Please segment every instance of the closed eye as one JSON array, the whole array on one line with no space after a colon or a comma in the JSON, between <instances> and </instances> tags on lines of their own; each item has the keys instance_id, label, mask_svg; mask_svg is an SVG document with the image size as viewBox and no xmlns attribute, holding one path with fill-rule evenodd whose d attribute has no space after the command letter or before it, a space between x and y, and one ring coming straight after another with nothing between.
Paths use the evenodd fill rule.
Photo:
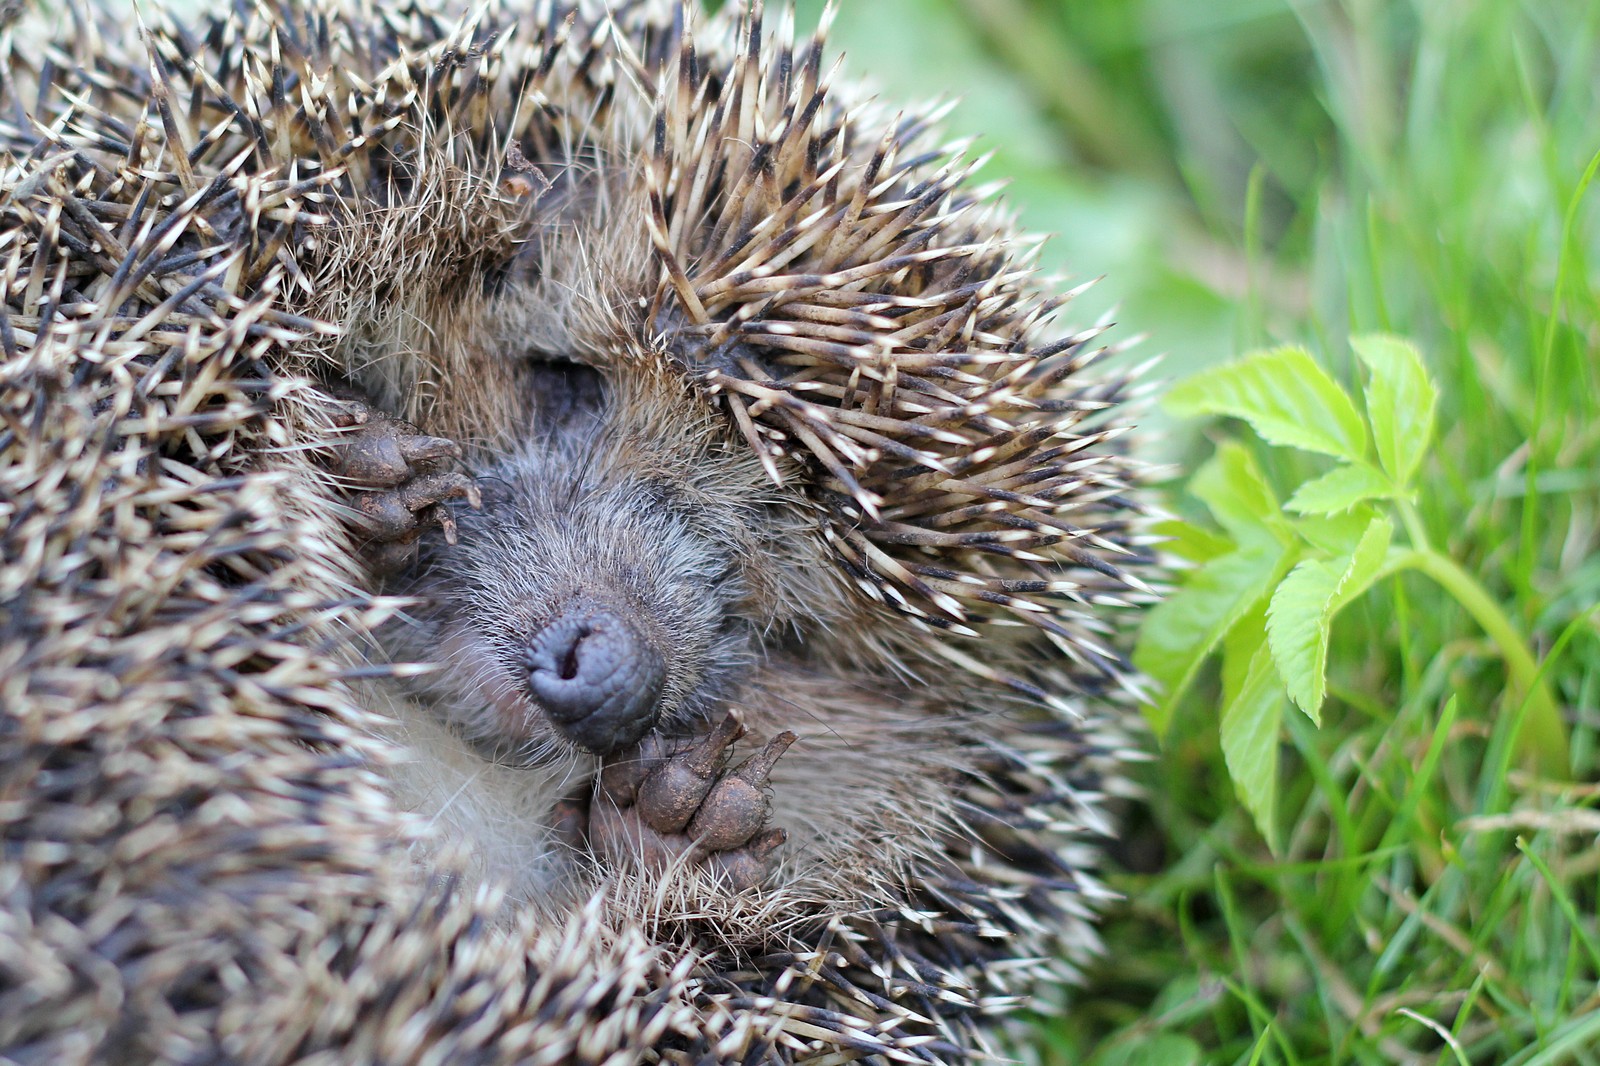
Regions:
<instances>
[{"instance_id":1,"label":"closed eye","mask_svg":"<svg viewBox=\"0 0 1600 1066\"><path fill-rule=\"evenodd\" d=\"M534 395L535 429L541 433L564 433L587 428L604 418L610 399L610 391L604 376L593 367L571 361L543 360L529 362L529 383Z\"/></svg>"}]
</instances>

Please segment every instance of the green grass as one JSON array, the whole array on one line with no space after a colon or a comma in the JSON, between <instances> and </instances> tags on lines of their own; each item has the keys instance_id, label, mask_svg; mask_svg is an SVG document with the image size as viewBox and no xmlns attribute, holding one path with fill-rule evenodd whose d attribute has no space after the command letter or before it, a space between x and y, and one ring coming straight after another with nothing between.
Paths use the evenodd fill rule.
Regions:
<instances>
[{"instance_id":1,"label":"green grass","mask_svg":"<svg viewBox=\"0 0 1600 1066\"><path fill-rule=\"evenodd\" d=\"M1178 706L1111 877L1126 899L1104 926L1109 951L1065 1015L1036 1020L1037 1055L1055 1063L1600 1063L1600 810L1600 708L1600 553L1600 393L1596 379L1600 300L1593 260L1600 224L1590 180L1600 141L1600 7L1587 0L1355 0L1318 4L1280 0L854 0L843 4L834 39L894 97L965 96L952 122L983 137L1026 228L1057 233L1046 258L1071 277L1108 276L1084 297L1084 319L1111 307L1176 379L1266 345L1303 344L1353 396L1361 392L1349 336L1383 330L1416 341L1440 390L1438 434L1419 472L1400 538L1429 545L1468 575L1539 667L1570 737L1560 766L1528 762L1513 743L1522 700L1507 688L1506 647L1460 599L1423 573L1386 577L1345 609L1333 626L1321 727L1292 707L1283 711L1273 853L1240 800L1218 744L1221 683L1210 665ZM1224 439L1249 449L1282 498L1329 461L1264 445L1239 422L1195 423L1159 413L1150 447L1173 465L1166 505L1206 525L1189 480Z\"/></svg>"}]
</instances>

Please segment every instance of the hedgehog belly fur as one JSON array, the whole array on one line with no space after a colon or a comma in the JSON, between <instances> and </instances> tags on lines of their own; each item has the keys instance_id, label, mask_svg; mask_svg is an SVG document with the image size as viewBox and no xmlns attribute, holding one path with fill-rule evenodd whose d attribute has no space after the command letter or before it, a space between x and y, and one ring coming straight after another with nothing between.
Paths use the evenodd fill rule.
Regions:
<instances>
[{"instance_id":1,"label":"hedgehog belly fur","mask_svg":"<svg viewBox=\"0 0 1600 1066\"><path fill-rule=\"evenodd\" d=\"M398 807L422 820L416 836L417 861L431 866L448 865L465 878L461 889L471 895L481 886L503 888L514 905L547 915L573 910L583 902L570 851L553 833L549 820L552 807L592 770L592 760L575 754L536 766L509 766L493 761L447 726L439 708L388 685L368 683L361 688L365 704L384 718L378 735L392 747L383 775Z\"/></svg>"}]
</instances>

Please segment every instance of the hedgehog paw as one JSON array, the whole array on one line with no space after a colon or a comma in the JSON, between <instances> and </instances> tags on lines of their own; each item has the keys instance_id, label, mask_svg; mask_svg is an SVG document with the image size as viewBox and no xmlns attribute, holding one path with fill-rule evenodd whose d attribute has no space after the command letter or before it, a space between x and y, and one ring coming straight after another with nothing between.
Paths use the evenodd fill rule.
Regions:
<instances>
[{"instance_id":1,"label":"hedgehog paw","mask_svg":"<svg viewBox=\"0 0 1600 1066\"><path fill-rule=\"evenodd\" d=\"M658 872L680 861L697 863L720 875L735 893L759 885L770 871L774 854L787 837L782 829L765 829L771 810L764 788L774 765L796 738L792 732L778 733L763 749L732 770L725 768L731 746L745 731L736 713L730 713L699 741L677 749L656 734L646 738L637 748L606 763L595 790L588 818L589 844L602 856L615 863L636 863Z\"/></svg>"},{"instance_id":2,"label":"hedgehog paw","mask_svg":"<svg viewBox=\"0 0 1600 1066\"><path fill-rule=\"evenodd\" d=\"M415 557L417 538L430 525L440 525L449 544L456 541L456 527L443 501L464 497L474 509L482 505L478 490L470 477L455 471L433 471L432 466L439 461L461 459L461 448L451 440L419 434L411 425L382 415L360 402L350 402L336 420L342 430L334 472L359 490L351 501L357 515L354 523L371 538L363 548L373 569L389 574L405 567Z\"/></svg>"}]
</instances>

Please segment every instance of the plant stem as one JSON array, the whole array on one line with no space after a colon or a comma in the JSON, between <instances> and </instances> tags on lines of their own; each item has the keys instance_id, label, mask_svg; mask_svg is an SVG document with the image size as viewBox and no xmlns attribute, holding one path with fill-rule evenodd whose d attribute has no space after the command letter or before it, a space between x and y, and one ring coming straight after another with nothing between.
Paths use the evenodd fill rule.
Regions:
<instances>
[{"instance_id":1,"label":"plant stem","mask_svg":"<svg viewBox=\"0 0 1600 1066\"><path fill-rule=\"evenodd\" d=\"M1420 514L1411 498L1403 496L1395 500L1397 509L1412 545L1417 551L1432 552L1431 542Z\"/></svg>"},{"instance_id":2,"label":"plant stem","mask_svg":"<svg viewBox=\"0 0 1600 1066\"><path fill-rule=\"evenodd\" d=\"M1505 663L1511 683L1511 692L1525 694L1527 707L1516 741L1517 750L1534 755L1543 773L1562 779L1570 775L1568 736L1557 703L1541 677L1539 667L1522 635L1479 582L1450 557L1425 546L1402 551L1393 560L1393 569L1416 569L1434 580L1469 613L1497 647Z\"/></svg>"}]
</instances>

